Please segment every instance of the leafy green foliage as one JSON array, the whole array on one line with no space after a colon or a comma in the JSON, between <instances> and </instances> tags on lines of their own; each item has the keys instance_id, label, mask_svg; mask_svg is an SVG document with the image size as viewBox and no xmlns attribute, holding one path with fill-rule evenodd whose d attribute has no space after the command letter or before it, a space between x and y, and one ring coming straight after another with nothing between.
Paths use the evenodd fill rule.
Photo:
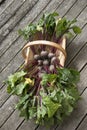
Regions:
<instances>
[{"instance_id":1,"label":"leafy green foliage","mask_svg":"<svg viewBox=\"0 0 87 130\"><path fill-rule=\"evenodd\" d=\"M19 29L19 31L18 31L20 35L23 35L26 40L30 38L31 36L32 38L32 34L33 35L37 32L37 28L35 24L30 24L26 27L25 28L24 30Z\"/></svg>"},{"instance_id":2,"label":"leafy green foliage","mask_svg":"<svg viewBox=\"0 0 87 130\"><path fill-rule=\"evenodd\" d=\"M66 32L67 29L68 31L68 23L66 19L64 18L63 18L59 20L56 27L56 36L59 37Z\"/></svg>"},{"instance_id":3,"label":"leafy green foliage","mask_svg":"<svg viewBox=\"0 0 87 130\"><path fill-rule=\"evenodd\" d=\"M49 97L49 96L45 97L44 96L43 102L46 106L47 107L48 117L48 118L52 117L61 105L58 103L53 102Z\"/></svg>"},{"instance_id":4,"label":"leafy green foliage","mask_svg":"<svg viewBox=\"0 0 87 130\"><path fill-rule=\"evenodd\" d=\"M17 72L14 74L9 76L8 79L9 80L6 80L7 85L8 83L7 92L10 93L14 93L19 94L22 90L24 86L22 82L23 81L23 77L27 74L23 71L19 71L21 72ZM17 90L15 86L17 86L17 88L18 88ZM19 85L19 81L21 84ZM21 87L20 88L20 86L21 86ZM17 84L18 84L18 85L17 85Z\"/></svg>"},{"instance_id":5,"label":"leafy green foliage","mask_svg":"<svg viewBox=\"0 0 87 130\"><path fill-rule=\"evenodd\" d=\"M57 15L58 16L60 15L56 12L52 12L54 13L47 14L43 14L42 18L36 23L34 24L31 23L26 27L22 30L20 28L19 33L21 35L23 35L26 40L33 40L35 36L35 34L36 36L37 34L36 39L40 39L41 36L42 38L43 39L52 41L50 40L53 40L55 42L57 42L64 34L66 37L70 37L69 38L73 36L74 33L77 34L81 33L81 29L78 26L74 25L77 21L78 20L74 19L72 21L65 19L67 18L63 18L59 19L61 18L56 19ZM39 31L39 36L38 34Z\"/></svg>"},{"instance_id":6,"label":"leafy green foliage","mask_svg":"<svg viewBox=\"0 0 87 130\"><path fill-rule=\"evenodd\" d=\"M56 78L56 74L52 75L54 74L47 74L49 75L45 74L44 73L43 80L41 81L42 87L44 84L45 86L47 82L51 82L55 80Z\"/></svg>"},{"instance_id":7,"label":"leafy green foliage","mask_svg":"<svg viewBox=\"0 0 87 130\"><path fill-rule=\"evenodd\" d=\"M73 26L72 28L75 34L77 34L81 33L81 29L77 26Z\"/></svg>"},{"instance_id":8,"label":"leafy green foliage","mask_svg":"<svg viewBox=\"0 0 87 130\"><path fill-rule=\"evenodd\" d=\"M57 68L58 74L44 74L40 83L41 87L39 90L39 92L37 96L36 91L34 84L30 84L33 80L26 78L26 73L23 71L18 72L8 77L7 84L8 85L7 90L9 93L14 94L20 96L20 99L16 107L20 112L20 116L25 117L26 120L30 119L35 118L37 124L46 125L51 125L55 123L59 123L63 121L66 117L70 115L76 105L76 104L80 97L77 89L76 84L79 80L79 72L75 71L77 70L62 68Z\"/></svg>"},{"instance_id":9,"label":"leafy green foliage","mask_svg":"<svg viewBox=\"0 0 87 130\"><path fill-rule=\"evenodd\" d=\"M80 77L79 74L79 72L75 70L71 69L70 70L65 68L66 69L58 69L58 77L59 81L58 79L59 83L63 84L67 84L65 85L69 84L73 84L78 82Z\"/></svg>"}]
</instances>

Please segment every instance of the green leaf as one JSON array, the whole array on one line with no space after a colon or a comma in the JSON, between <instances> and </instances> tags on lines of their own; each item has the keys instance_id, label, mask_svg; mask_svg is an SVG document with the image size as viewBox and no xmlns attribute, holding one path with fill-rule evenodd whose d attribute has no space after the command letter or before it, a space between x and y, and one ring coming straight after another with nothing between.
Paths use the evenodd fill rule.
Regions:
<instances>
[{"instance_id":1,"label":"green leaf","mask_svg":"<svg viewBox=\"0 0 87 130\"><path fill-rule=\"evenodd\" d=\"M18 95L22 94L22 93L26 86L26 83L22 82L24 83L21 83L17 85L14 93Z\"/></svg>"},{"instance_id":2,"label":"green leaf","mask_svg":"<svg viewBox=\"0 0 87 130\"><path fill-rule=\"evenodd\" d=\"M70 69L71 77L70 76L70 81L74 82L72 83L77 83L80 79L80 74L77 70L73 69Z\"/></svg>"},{"instance_id":3,"label":"green leaf","mask_svg":"<svg viewBox=\"0 0 87 130\"><path fill-rule=\"evenodd\" d=\"M47 30L45 31L50 34L51 36L54 31L55 27L56 23L55 25L55 20L54 16L56 15L54 12L53 14L45 15L44 24L45 27L43 28Z\"/></svg>"},{"instance_id":4,"label":"green leaf","mask_svg":"<svg viewBox=\"0 0 87 130\"><path fill-rule=\"evenodd\" d=\"M42 86L46 85L47 82L54 82L52 81L56 80L57 76L56 74L44 74L42 78L41 84Z\"/></svg>"},{"instance_id":5,"label":"green leaf","mask_svg":"<svg viewBox=\"0 0 87 130\"><path fill-rule=\"evenodd\" d=\"M41 118L45 118L44 117L47 113L47 108L43 105L41 106L37 106L37 119L40 120Z\"/></svg>"},{"instance_id":6,"label":"green leaf","mask_svg":"<svg viewBox=\"0 0 87 130\"><path fill-rule=\"evenodd\" d=\"M17 81L22 77L26 75L27 74L23 71L19 71L21 72L17 72L9 76L7 82L8 83L12 86L10 87L14 87L14 86L16 82Z\"/></svg>"},{"instance_id":7,"label":"green leaf","mask_svg":"<svg viewBox=\"0 0 87 130\"><path fill-rule=\"evenodd\" d=\"M58 16L60 15L56 12L54 12L50 14L52 15L50 16L55 16L53 17Z\"/></svg>"},{"instance_id":8,"label":"green leaf","mask_svg":"<svg viewBox=\"0 0 87 130\"><path fill-rule=\"evenodd\" d=\"M63 34L66 33L67 27L68 29L67 24L67 20L64 18L63 18L59 20L56 26L56 36L59 37Z\"/></svg>"},{"instance_id":9,"label":"green leaf","mask_svg":"<svg viewBox=\"0 0 87 130\"><path fill-rule=\"evenodd\" d=\"M11 86L8 86L7 88L7 92L10 93L12 92L12 90Z\"/></svg>"},{"instance_id":10,"label":"green leaf","mask_svg":"<svg viewBox=\"0 0 87 130\"><path fill-rule=\"evenodd\" d=\"M80 99L80 95L77 88L74 86L69 87L67 88L68 94L72 96L73 97L75 102L79 100Z\"/></svg>"},{"instance_id":11,"label":"green leaf","mask_svg":"<svg viewBox=\"0 0 87 130\"><path fill-rule=\"evenodd\" d=\"M36 107L30 107L28 111L29 113L29 119L33 119L32 118L36 117L37 111Z\"/></svg>"},{"instance_id":12,"label":"green leaf","mask_svg":"<svg viewBox=\"0 0 87 130\"><path fill-rule=\"evenodd\" d=\"M14 92L16 88L16 85L21 82L22 82L23 78L26 74L24 71L19 71L21 72L17 72L9 76L7 80L6 79L7 86L8 84L7 91L9 93Z\"/></svg>"},{"instance_id":13,"label":"green leaf","mask_svg":"<svg viewBox=\"0 0 87 130\"><path fill-rule=\"evenodd\" d=\"M21 109L20 113L20 117L26 117L24 118L28 120L29 118L28 108L29 106L28 107L29 101L26 101L24 105Z\"/></svg>"},{"instance_id":14,"label":"green leaf","mask_svg":"<svg viewBox=\"0 0 87 130\"><path fill-rule=\"evenodd\" d=\"M73 69L69 69L63 68L65 69L58 69L58 79L61 84L70 84L77 83L79 81L80 77L80 75L78 71Z\"/></svg>"},{"instance_id":15,"label":"green leaf","mask_svg":"<svg viewBox=\"0 0 87 130\"><path fill-rule=\"evenodd\" d=\"M72 27L75 34L80 34L81 33L81 29L77 26L74 26Z\"/></svg>"},{"instance_id":16,"label":"green leaf","mask_svg":"<svg viewBox=\"0 0 87 130\"><path fill-rule=\"evenodd\" d=\"M48 112L48 116L49 118L53 116L58 109L58 107L59 109L61 105L58 103L54 103L48 96L44 98L43 101L44 105L46 105Z\"/></svg>"},{"instance_id":17,"label":"green leaf","mask_svg":"<svg viewBox=\"0 0 87 130\"><path fill-rule=\"evenodd\" d=\"M16 106L17 109L21 109L27 100L28 100L29 96L27 93L25 96L21 97L21 98L17 105Z\"/></svg>"},{"instance_id":18,"label":"green leaf","mask_svg":"<svg viewBox=\"0 0 87 130\"><path fill-rule=\"evenodd\" d=\"M18 33L20 34L18 35L23 35L25 40L28 40L31 36L35 36L33 35L35 34L37 30L36 27L37 29L36 24L34 24L30 23L30 24L23 29L24 30L19 29Z\"/></svg>"}]
</instances>

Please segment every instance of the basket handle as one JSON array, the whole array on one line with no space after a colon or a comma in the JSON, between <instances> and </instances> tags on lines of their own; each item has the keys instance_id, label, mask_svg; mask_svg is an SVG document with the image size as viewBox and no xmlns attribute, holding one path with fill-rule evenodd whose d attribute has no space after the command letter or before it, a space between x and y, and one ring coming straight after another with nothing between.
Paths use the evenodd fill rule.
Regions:
<instances>
[{"instance_id":1,"label":"basket handle","mask_svg":"<svg viewBox=\"0 0 87 130\"><path fill-rule=\"evenodd\" d=\"M28 43L24 46L22 50L22 54L26 62L28 59L28 55L25 51L27 48L29 52L29 50L30 46L39 45L46 45L54 47L58 49L64 54L66 60L67 53L66 55L66 51L61 47L62 46L58 44L50 41L42 40L36 40L38 41L33 41Z\"/></svg>"}]
</instances>

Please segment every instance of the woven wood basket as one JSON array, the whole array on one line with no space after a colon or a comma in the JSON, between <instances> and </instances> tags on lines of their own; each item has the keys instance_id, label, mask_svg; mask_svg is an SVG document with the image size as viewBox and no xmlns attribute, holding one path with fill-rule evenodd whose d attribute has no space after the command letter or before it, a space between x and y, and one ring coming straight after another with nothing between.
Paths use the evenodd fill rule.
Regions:
<instances>
[{"instance_id":1,"label":"woven wood basket","mask_svg":"<svg viewBox=\"0 0 87 130\"><path fill-rule=\"evenodd\" d=\"M63 37L60 44L49 41L43 40L39 40L30 42L25 45L22 50L22 54L24 58L25 62L25 66L27 66L31 60L32 61L34 58L34 53L31 48L33 45L35 49L35 50L39 50L39 54L40 53L40 49L39 48L44 45L46 45L45 51L46 50L50 52L51 51L51 47L53 47L57 50L56 51L55 53L60 62L60 65L63 66L64 66L65 61L66 57L66 55L67 55L65 50L66 46L66 39L67 38Z\"/></svg>"}]
</instances>

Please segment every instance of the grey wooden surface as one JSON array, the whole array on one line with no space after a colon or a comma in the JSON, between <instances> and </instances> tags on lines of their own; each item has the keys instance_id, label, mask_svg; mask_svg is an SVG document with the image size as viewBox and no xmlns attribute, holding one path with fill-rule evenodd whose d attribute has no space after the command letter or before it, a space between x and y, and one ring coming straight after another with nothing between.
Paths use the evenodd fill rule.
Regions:
<instances>
[{"instance_id":1,"label":"grey wooden surface","mask_svg":"<svg viewBox=\"0 0 87 130\"><path fill-rule=\"evenodd\" d=\"M21 55L21 50L22 48L26 43L23 38L19 36L17 32L19 28L23 28L30 22L36 22L40 18L43 13L57 11L63 18L64 16L69 19L77 18L78 22L76 23L82 28L82 32L81 34L76 36L69 41L67 43L67 53L68 55L65 67L71 67L79 70L81 75L80 81L78 84L78 88L82 98L79 102L77 107L72 114L68 119L64 121L62 125L58 126L58 124L50 129L51 130L87 130L87 0L0 0L0 130L49 130L45 126L43 127L35 125L33 121L31 120L27 122L23 118L19 118L18 113L18 111L14 109L14 105L15 105L18 99L14 96L8 95L6 91L6 87L3 83L2 81L6 79L9 74L13 73L18 70L19 66L23 63L23 59Z\"/></svg>"}]
</instances>

